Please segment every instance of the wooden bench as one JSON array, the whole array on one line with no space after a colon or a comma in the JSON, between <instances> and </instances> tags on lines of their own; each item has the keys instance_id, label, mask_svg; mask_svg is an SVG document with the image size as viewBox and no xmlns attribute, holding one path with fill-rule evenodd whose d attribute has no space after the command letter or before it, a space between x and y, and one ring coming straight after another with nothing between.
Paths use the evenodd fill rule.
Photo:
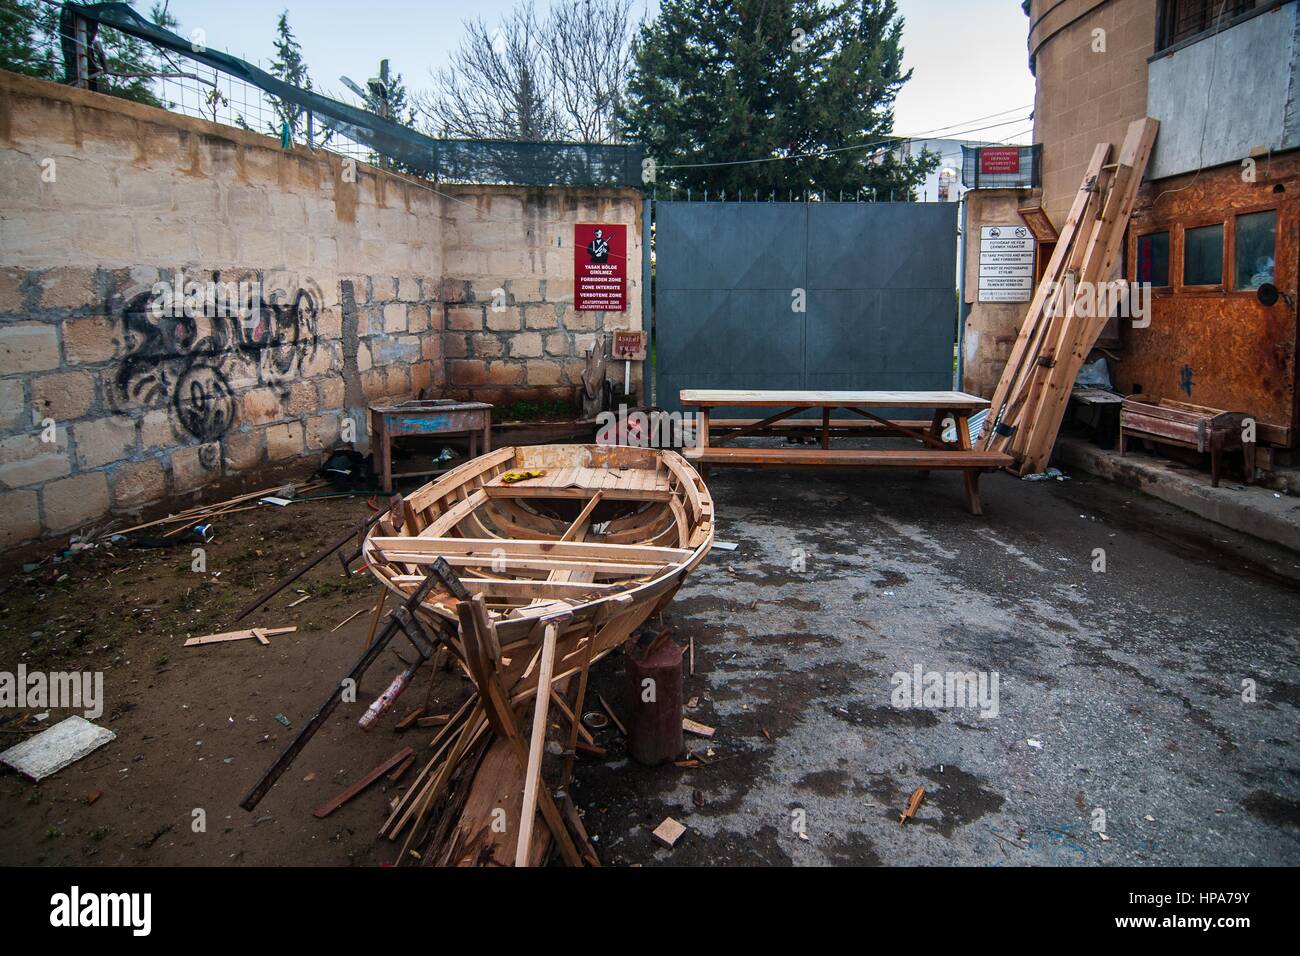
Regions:
<instances>
[{"instance_id":1,"label":"wooden bench","mask_svg":"<svg viewBox=\"0 0 1300 956\"><path fill-rule=\"evenodd\" d=\"M724 465L782 468L870 468L962 471L967 507L971 514L983 514L977 483L981 470L1011 466L1013 458L1001 453L972 450L969 416L989 405L984 399L956 391L810 391L804 392L768 391L682 390L681 405L700 409L699 446L684 454L699 466ZM819 435L821 447L747 448L725 444L748 435L805 434ZM831 449L831 438L843 435L861 438L900 437L917 441L920 447L909 449ZM711 419L712 409L730 407L784 409L762 419ZM883 417L882 409L930 409L929 419L891 419ZM820 409L820 419L799 419L791 417L809 409ZM833 418L832 413L840 408L853 414L857 419Z\"/></svg>"},{"instance_id":2,"label":"wooden bench","mask_svg":"<svg viewBox=\"0 0 1300 956\"><path fill-rule=\"evenodd\" d=\"M1121 409L1119 449L1121 456L1126 455L1128 439L1132 437L1194 449L1199 453L1210 453L1212 486L1218 487L1222 455L1225 450L1242 450L1245 484L1253 484L1257 443L1244 439L1246 414L1164 399L1154 402L1141 395L1125 398Z\"/></svg>"},{"instance_id":3,"label":"wooden bench","mask_svg":"<svg viewBox=\"0 0 1300 956\"><path fill-rule=\"evenodd\" d=\"M930 449L818 449L808 451L762 448L711 447L686 452L686 458L700 465L724 465L775 468L837 468L913 470L925 472L932 470L962 470L967 507L971 514L982 515L982 505L978 490L979 476L982 470L1008 467L1014 462L1010 455L995 452Z\"/></svg>"}]
</instances>

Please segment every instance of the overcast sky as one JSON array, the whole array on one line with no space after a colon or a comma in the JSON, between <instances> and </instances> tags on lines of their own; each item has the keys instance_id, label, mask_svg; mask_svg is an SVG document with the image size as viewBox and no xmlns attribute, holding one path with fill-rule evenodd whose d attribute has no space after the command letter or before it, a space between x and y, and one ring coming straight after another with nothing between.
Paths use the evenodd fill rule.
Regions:
<instances>
[{"instance_id":1,"label":"overcast sky","mask_svg":"<svg viewBox=\"0 0 1300 956\"><path fill-rule=\"evenodd\" d=\"M429 69L443 66L463 35L462 19L480 15L491 24L514 5L514 0L475 0L471 3L434 0L240 0L169 0L169 10L180 22L182 35L200 27L207 32L207 44L266 66L272 55L275 23L281 9L286 9L316 84L336 96L346 93L337 77L344 74L359 82L377 74L378 61L387 56L394 71L402 73L409 90L428 85ZM911 136L962 123L962 128L984 126L1027 114L1033 99L1033 79L1027 68L1026 38L1028 22L1017 0L898 0L905 21L904 44L907 65L916 71L897 101L896 132ZM1029 120L972 133L968 138L1028 142ZM658 9L658 0L633 0L636 9L651 17ZM535 0L539 13L550 7L550 0ZM1020 113L975 120L1015 109Z\"/></svg>"}]
</instances>

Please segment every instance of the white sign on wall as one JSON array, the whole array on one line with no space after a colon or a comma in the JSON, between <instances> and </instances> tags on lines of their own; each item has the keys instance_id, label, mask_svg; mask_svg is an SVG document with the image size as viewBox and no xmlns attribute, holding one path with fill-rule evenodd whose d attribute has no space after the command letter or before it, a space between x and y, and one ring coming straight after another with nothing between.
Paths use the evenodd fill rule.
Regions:
<instances>
[{"instance_id":1,"label":"white sign on wall","mask_svg":"<svg viewBox=\"0 0 1300 956\"><path fill-rule=\"evenodd\" d=\"M980 254L978 276L978 301L1010 303L1031 301L1033 291L1036 242L1028 227L1022 224L981 226Z\"/></svg>"}]
</instances>

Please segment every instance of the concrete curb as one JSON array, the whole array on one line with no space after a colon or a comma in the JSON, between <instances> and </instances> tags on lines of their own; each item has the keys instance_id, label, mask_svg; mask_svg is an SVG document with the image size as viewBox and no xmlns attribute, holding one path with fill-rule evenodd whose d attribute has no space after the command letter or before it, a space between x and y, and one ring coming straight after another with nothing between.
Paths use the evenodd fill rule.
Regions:
<instances>
[{"instance_id":1,"label":"concrete curb","mask_svg":"<svg viewBox=\"0 0 1300 956\"><path fill-rule=\"evenodd\" d=\"M1065 470L1077 469L1139 491L1189 511L1203 518L1234 530L1300 551L1300 500L1262 487L1242 487L1235 481L1222 480L1218 488L1211 487L1209 476L1181 469L1168 462L1137 453L1121 458L1117 451L1106 450L1084 440L1059 439L1054 452L1054 463Z\"/></svg>"}]
</instances>

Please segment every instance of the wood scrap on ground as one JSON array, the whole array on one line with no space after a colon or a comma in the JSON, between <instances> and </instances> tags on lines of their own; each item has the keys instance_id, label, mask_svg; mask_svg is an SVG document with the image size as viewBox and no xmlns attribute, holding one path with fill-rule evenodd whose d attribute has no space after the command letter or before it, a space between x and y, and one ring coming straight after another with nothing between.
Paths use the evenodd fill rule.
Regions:
<instances>
[{"instance_id":1,"label":"wood scrap on ground","mask_svg":"<svg viewBox=\"0 0 1300 956\"><path fill-rule=\"evenodd\" d=\"M698 736L706 738L712 738L716 732L715 728L709 726L687 718L683 718L682 723L682 727L685 732Z\"/></svg>"},{"instance_id":2,"label":"wood scrap on ground","mask_svg":"<svg viewBox=\"0 0 1300 956\"><path fill-rule=\"evenodd\" d=\"M341 793L316 809L313 814L318 818L324 818L352 799L379 779L409 758L414 759L414 750L410 747L405 747L372 770L364 777L350 786Z\"/></svg>"},{"instance_id":3,"label":"wood scrap on ground","mask_svg":"<svg viewBox=\"0 0 1300 956\"><path fill-rule=\"evenodd\" d=\"M686 831L686 827L671 817L666 817L652 833L652 837L664 847L671 849Z\"/></svg>"},{"instance_id":4,"label":"wood scrap on ground","mask_svg":"<svg viewBox=\"0 0 1300 956\"><path fill-rule=\"evenodd\" d=\"M923 800L926 790L922 787L918 787L912 794L908 802L906 807L900 815L900 825L905 825L907 821L913 818Z\"/></svg>"},{"instance_id":5,"label":"wood scrap on ground","mask_svg":"<svg viewBox=\"0 0 1300 956\"><path fill-rule=\"evenodd\" d=\"M202 636L188 639L183 643L186 647L253 639L264 645L270 645L269 637L295 632L297 626L289 626L276 628L251 628Z\"/></svg>"},{"instance_id":6,"label":"wood scrap on ground","mask_svg":"<svg viewBox=\"0 0 1300 956\"><path fill-rule=\"evenodd\" d=\"M337 624L331 629L331 633L336 632L357 617L369 610L368 606L359 609Z\"/></svg>"}]
</instances>

